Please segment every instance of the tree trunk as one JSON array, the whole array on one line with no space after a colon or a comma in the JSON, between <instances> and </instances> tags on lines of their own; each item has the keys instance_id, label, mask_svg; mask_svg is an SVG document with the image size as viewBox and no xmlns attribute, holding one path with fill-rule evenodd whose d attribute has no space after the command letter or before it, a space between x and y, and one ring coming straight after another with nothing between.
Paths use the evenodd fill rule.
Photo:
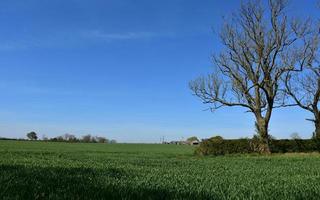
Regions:
<instances>
[{"instance_id":1,"label":"tree trunk","mask_svg":"<svg viewBox=\"0 0 320 200\"><path fill-rule=\"evenodd\" d=\"M314 137L314 139L320 140L320 120L315 120L314 122L315 126Z\"/></svg>"},{"instance_id":2,"label":"tree trunk","mask_svg":"<svg viewBox=\"0 0 320 200\"><path fill-rule=\"evenodd\" d=\"M267 120L263 118L259 118L258 120L257 118L256 125L257 131L260 137L260 141L259 150L260 153L270 154L271 152L269 144L268 123L269 124Z\"/></svg>"}]
</instances>

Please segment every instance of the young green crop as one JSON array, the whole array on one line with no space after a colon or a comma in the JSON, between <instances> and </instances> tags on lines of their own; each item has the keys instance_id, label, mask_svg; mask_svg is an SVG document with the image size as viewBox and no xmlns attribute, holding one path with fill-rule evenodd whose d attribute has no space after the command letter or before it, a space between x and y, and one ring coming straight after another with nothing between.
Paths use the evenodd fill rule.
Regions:
<instances>
[{"instance_id":1,"label":"young green crop","mask_svg":"<svg viewBox=\"0 0 320 200\"><path fill-rule=\"evenodd\" d=\"M318 199L320 195L320 156L316 154L298 155L252 156L198 157L193 155L194 147L179 145L133 144L78 144L34 142L0 141L0 195L2 199Z\"/></svg>"}]
</instances>

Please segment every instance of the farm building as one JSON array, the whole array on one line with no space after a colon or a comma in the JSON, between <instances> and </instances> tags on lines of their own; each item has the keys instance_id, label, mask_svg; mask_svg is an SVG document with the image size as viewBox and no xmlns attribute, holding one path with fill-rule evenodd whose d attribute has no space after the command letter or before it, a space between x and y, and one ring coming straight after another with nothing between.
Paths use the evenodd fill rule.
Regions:
<instances>
[{"instance_id":1,"label":"farm building","mask_svg":"<svg viewBox=\"0 0 320 200\"><path fill-rule=\"evenodd\" d=\"M191 145L195 145L195 146L200 144L200 142L198 140L194 140L189 143Z\"/></svg>"}]
</instances>

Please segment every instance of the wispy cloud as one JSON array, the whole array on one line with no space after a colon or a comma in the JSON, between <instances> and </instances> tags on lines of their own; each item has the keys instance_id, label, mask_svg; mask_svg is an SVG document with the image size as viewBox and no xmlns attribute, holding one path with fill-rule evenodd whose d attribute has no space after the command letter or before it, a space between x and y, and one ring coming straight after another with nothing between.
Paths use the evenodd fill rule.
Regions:
<instances>
[{"instance_id":1,"label":"wispy cloud","mask_svg":"<svg viewBox=\"0 0 320 200\"><path fill-rule=\"evenodd\" d=\"M115 32L110 33L103 30L95 29L97 30L73 31L61 31L53 32L49 34L44 34L39 36L25 37L14 39L8 39L0 38L0 51L5 51L24 50L32 48L43 48L66 47L82 45L89 45L94 40L101 40L109 42L113 41L134 40L152 39L156 38L171 37L175 35L171 33L157 32L146 32L144 31L115 33Z\"/></svg>"},{"instance_id":2,"label":"wispy cloud","mask_svg":"<svg viewBox=\"0 0 320 200\"><path fill-rule=\"evenodd\" d=\"M88 31L84 32L84 36L91 38L102 39L107 41L122 40L129 40L144 39L148 39L157 37L170 36L170 34L163 34L152 32L135 32L117 33L109 33L99 30L90 30L92 31Z\"/></svg>"}]
</instances>

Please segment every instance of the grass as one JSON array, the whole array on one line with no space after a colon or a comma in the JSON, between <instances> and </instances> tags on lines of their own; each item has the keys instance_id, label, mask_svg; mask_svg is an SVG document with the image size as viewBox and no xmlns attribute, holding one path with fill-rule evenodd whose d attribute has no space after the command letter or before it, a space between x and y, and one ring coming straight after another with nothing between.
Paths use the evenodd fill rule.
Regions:
<instances>
[{"instance_id":1,"label":"grass","mask_svg":"<svg viewBox=\"0 0 320 200\"><path fill-rule=\"evenodd\" d=\"M299 154L264 156L235 156L213 157L198 157L193 155L194 149L189 146L144 144L78 144L12 141L0 141L0 198L5 199L320 199L320 154Z\"/></svg>"}]
</instances>

